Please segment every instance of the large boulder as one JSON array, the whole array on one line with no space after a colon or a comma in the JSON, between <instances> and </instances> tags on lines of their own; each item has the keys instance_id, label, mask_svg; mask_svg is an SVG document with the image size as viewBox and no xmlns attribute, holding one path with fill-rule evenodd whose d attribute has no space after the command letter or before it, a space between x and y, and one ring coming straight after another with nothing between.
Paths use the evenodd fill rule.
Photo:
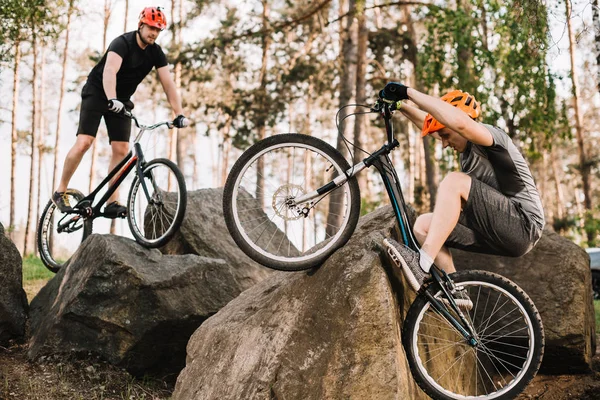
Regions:
<instances>
[{"instance_id":1,"label":"large boulder","mask_svg":"<svg viewBox=\"0 0 600 400\"><path fill-rule=\"evenodd\" d=\"M169 243L160 250L167 254L192 254L229 260L236 260L238 267L245 269L248 274L254 274L258 277L265 277L268 269L250 259L240 250L231 237L224 221L222 201L223 193L223 188L205 189L188 192L186 214L179 231ZM257 211L256 217L264 216L261 211ZM252 218L248 214L247 218Z\"/></svg>"},{"instance_id":2,"label":"large boulder","mask_svg":"<svg viewBox=\"0 0 600 400\"><path fill-rule=\"evenodd\" d=\"M542 367L542 372L563 374L589 371L595 351L595 325L591 286L591 275L588 254L581 248L546 227L542 237L534 249L524 256L518 258L494 256L470 253L453 249L452 251L457 269L482 269L503 275L517 283L531 298L540 312L545 330L546 347Z\"/></svg>"},{"instance_id":3,"label":"large boulder","mask_svg":"<svg viewBox=\"0 0 600 400\"><path fill-rule=\"evenodd\" d=\"M25 291L23 290L22 277L22 259L15 245L8 237L4 235L4 228L0 223L0 274L1 278L0 291L0 346L5 346L10 339L22 339L25 333L28 309L28 303Z\"/></svg>"},{"instance_id":4,"label":"large boulder","mask_svg":"<svg viewBox=\"0 0 600 400\"><path fill-rule=\"evenodd\" d=\"M411 377L399 335L404 315L414 295L391 266L380 246L384 237L391 235L395 222L391 208L385 207L364 218L348 244L334 254L317 271L275 274L243 293L201 326L192 337L188 345L187 365L178 378L173 399L343 399L426 399ZM448 361L440 358L441 368Z\"/></svg>"},{"instance_id":5,"label":"large boulder","mask_svg":"<svg viewBox=\"0 0 600 400\"><path fill-rule=\"evenodd\" d=\"M29 357L66 352L92 352L136 375L147 373L157 375L177 374L185 364L185 347L191 335L202 322L263 277L224 260L193 255L164 255L158 250L146 249L130 239L108 235L92 235L82 245L67 264L34 298L31 305L31 333Z\"/></svg>"}]
</instances>

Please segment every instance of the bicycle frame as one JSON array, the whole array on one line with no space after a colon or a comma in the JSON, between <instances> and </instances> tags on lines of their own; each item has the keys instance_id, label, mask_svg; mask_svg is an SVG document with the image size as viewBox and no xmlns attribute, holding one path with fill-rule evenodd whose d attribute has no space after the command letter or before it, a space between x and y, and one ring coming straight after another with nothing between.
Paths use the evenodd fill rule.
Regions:
<instances>
[{"instance_id":1,"label":"bicycle frame","mask_svg":"<svg viewBox=\"0 0 600 400\"><path fill-rule=\"evenodd\" d=\"M153 130L163 125L167 125L168 128L173 128L173 123L169 121L147 126L139 124L138 120L130 111L124 110L122 113L133 120L138 128L140 129L134 140L133 149L110 171L108 175L94 190L75 205L72 210L67 212L67 214L76 214L89 218L105 217L106 215L100 211L102 207L132 170L135 169L138 176L142 177L142 171L146 163L142 149L139 143L144 133L149 130ZM141 185L149 203L151 199L144 179L140 179ZM102 188L108 184L109 185L105 194L94 204L95 199ZM59 225L59 232L62 227L67 227L72 221L72 219L64 223ZM112 184L109 183L115 178Z\"/></svg>"},{"instance_id":2,"label":"bicycle frame","mask_svg":"<svg viewBox=\"0 0 600 400\"><path fill-rule=\"evenodd\" d=\"M373 166L377 169L382 178L388 195L390 199L399 228L402 242L414 251L419 251L420 247L413 233L408 217L408 210L402 193L402 189L394 167L389 157L390 152L400 145L394 137L393 127L391 120L394 106L383 102L379 102L371 110L380 114L384 120L387 138L387 142L379 149L360 162L354 165L330 182L312 192L306 194L295 199L295 205L304 204L316 198L320 198L339 187L355 176L364 169ZM447 286L454 290L454 285L447 273L434 264L431 269L432 283L442 291L450 303L450 307L459 317L460 321L450 314L446 306L432 295L428 289L429 285L423 285L419 292L424 292L435 309L459 331L473 347L478 343L478 339L474 337L472 328L455 302Z\"/></svg>"}]
</instances>

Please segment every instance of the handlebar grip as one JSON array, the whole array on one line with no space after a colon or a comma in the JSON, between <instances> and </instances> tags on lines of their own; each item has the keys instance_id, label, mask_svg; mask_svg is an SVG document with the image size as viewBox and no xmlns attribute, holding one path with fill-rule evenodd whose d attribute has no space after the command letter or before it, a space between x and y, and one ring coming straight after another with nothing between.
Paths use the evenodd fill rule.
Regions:
<instances>
[{"instance_id":1,"label":"handlebar grip","mask_svg":"<svg viewBox=\"0 0 600 400\"><path fill-rule=\"evenodd\" d=\"M116 114L122 114L126 116L131 118L133 115L131 112L131 110L127 109L128 108L124 106L122 110ZM109 109L113 107L114 103L113 100L109 100L108 103L108 107Z\"/></svg>"}]
</instances>

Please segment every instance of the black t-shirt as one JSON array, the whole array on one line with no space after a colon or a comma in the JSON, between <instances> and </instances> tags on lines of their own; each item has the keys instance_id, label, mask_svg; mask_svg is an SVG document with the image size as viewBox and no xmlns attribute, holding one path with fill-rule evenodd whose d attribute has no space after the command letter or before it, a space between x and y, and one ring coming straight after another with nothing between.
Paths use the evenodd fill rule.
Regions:
<instances>
[{"instance_id":1,"label":"black t-shirt","mask_svg":"<svg viewBox=\"0 0 600 400\"><path fill-rule=\"evenodd\" d=\"M148 45L145 49L141 49L137 43L135 30L124 34L118 37L112 41L100 62L93 68L88 77L86 85L91 92L104 98L106 98L102 82L102 76L108 52L112 51L119 55L123 60L117 75L116 91L118 99L125 101L130 99L139 84L151 71L154 67L159 68L167 65L167 60L165 55L160 46L157 44Z\"/></svg>"}]
</instances>

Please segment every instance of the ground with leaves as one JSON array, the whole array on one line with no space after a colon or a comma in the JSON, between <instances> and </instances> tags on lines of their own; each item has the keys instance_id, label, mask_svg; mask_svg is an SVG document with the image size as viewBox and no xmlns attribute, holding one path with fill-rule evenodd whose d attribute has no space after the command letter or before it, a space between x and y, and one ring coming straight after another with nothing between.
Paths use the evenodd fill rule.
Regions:
<instances>
[{"instance_id":1,"label":"ground with leaves","mask_svg":"<svg viewBox=\"0 0 600 400\"><path fill-rule=\"evenodd\" d=\"M0 399L20 399L53 400L58 399L81 400L104 400L145 399L149 400L168 399L172 392L173 386L155 379L136 379L126 372L92 356L75 358L55 357L43 357L36 362L28 362L26 355L26 346L15 344L7 348L0 348Z\"/></svg>"}]
</instances>

